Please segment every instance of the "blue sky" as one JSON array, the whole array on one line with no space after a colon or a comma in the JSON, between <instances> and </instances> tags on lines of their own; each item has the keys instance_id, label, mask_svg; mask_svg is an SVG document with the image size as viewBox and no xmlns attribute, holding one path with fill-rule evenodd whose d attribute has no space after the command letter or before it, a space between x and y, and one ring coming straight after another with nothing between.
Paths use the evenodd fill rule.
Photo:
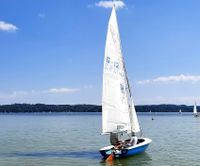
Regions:
<instances>
[{"instance_id":1,"label":"blue sky","mask_svg":"<svg viewBox=\"0 0 200 166\"><path fill-rule=\"evenodd\" d=\"M0 0L0 104L21 103L73 104L101 104L102 72L105 42L108 21L111 11L109 7L109 2L105 1L91 0L61 0L57 1L49 0ZM200 31L200 0L127 0L125 1L117 1L119 7L117 11L123 50L126 65L133 92L135 104L158 104L162 103L181 104L193 104L195 100L200 103Z\"/></svg>"}]
</instances>

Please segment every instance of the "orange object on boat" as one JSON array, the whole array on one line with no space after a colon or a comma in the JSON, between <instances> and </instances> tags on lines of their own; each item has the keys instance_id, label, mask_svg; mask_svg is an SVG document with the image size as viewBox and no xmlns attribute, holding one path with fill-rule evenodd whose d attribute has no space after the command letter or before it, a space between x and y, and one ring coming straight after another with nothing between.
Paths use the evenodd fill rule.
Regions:
<instances>
[{"instance_id":1,"label":"orange object on boat","mask_svg":"<svg viewBox=\"0 0 200 166\"><path fill-rule=\"evenodd\" d=\"M106 162L110 162L113 161L114 157L112 154L111 155L110 154L106 160Z\"/></svg>"}]
</instances>

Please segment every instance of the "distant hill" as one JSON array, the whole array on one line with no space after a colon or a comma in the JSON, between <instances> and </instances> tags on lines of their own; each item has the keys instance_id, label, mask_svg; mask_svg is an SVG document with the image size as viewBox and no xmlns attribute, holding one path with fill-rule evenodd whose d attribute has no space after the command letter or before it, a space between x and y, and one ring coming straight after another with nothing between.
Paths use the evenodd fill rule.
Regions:
<instances>
[{"instance_id":1,"label":"distant hill","mask_svg":"<svg viewBox=\"0 0 200 166\"><path fill-rule=\"evenodd\" d=\"M0 105L0 112L11 112L15 113L22 112L101 112L102 108L101 106L97 105L79 104L81 105L55 105L37 104L13 104L9 105ZM136 111L139 112L178 112L181 108L182 112L192 112L194 106L178 105L162 104L160 105L137 105L136 107Z\"/></svg>"}]
</instances>

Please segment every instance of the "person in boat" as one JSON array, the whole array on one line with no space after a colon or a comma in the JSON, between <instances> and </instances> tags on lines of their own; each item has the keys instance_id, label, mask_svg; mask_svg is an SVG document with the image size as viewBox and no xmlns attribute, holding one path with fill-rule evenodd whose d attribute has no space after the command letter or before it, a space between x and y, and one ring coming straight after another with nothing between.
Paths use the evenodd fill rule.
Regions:
<instances>
[{"instance_id":1,"label":"person in boat","mask_svg":"<svg viewBox=\"0 0 200 166\"><path fill-rule=\"evenodd\" d=\"M132 135L130 141L126 144L129 146L133 146L137 144L138 140L138 139L135 133L132 133Z\"/></svg>"},{"instance_id":2,"label":"person in boat","mask_svg":"<svg viewBox=\"0 0 200 166\"><path fill-rule=\"evenodd\" d=\"M119 140L118 138L118 134L116 133L110 133L110 141L111 145L115 145L114 146L118 144Z\"/></svg>"},{"instance_id":3,"label":"person in boat","mask_svg":"<svg viewBox=\"0 0 200 166\"><path fill-rule=\"evenodd\" d=\"M118 149L123 148L123 142L119 140L118 133L110 133L110 141L111 145L112 145L116 148Z\"/></svg>"}]
</instances>

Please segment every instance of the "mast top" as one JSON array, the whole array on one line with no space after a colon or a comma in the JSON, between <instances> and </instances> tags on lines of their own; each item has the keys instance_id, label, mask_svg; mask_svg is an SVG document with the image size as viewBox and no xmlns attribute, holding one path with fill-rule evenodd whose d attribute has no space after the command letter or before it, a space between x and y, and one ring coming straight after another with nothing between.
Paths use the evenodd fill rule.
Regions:
<instances>
[{"instance_id":1,"label":"mast top","mask_svg":"<svg viewBox=\"0 0 200 166\"><path fill-rule=\"evenodd\" d=\"M112 0L113 4L113 8L117 7L115 5L115 0Z\"/></svg>"}]
</instances>

